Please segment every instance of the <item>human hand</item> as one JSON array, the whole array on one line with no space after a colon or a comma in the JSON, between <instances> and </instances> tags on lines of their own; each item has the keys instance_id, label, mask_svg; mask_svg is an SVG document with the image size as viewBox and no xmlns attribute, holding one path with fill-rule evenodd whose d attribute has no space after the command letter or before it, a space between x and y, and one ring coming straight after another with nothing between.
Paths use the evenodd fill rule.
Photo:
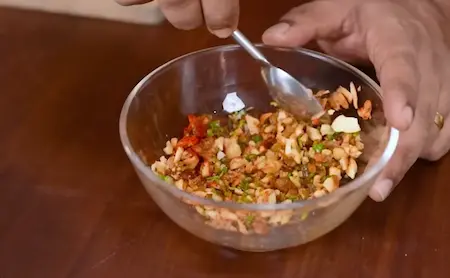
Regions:
<instances>
[{"instance_id":1,"label":"human hand","mask_svg":"<svg viewBox=\"0 0 450 278\"><path fill-rule=\"evenodd\" d=\"M162 12L170 23L177 28L185 30L195 29L205 23L210 32L218 37L223 38L230 36L233 31L237 28L239 16L239 0L155 0ZM150 0L117 0L115 1L122 5L135 5L150 2Z\"/></svg>"},{"instance_id":2,"label":"human hand","mask_svg":"<svg viewBox=\"0 0 450 278\"><path fill-rule=\"evenodd\" d=\"M385 114L389 123L400 131L400 140L396 152L386 168L370 191L370 197L376 201L383 201L419 157L434 161L439 159L450 150L450 127L444 123L442 130L434 122L437 111L446 118L450 112L450 67L447 63L450 59L450 52L447 44L450 37L445 32L445 25L450 24L441 11L429 1L391 0L318 0L295 8L282 17L281 22L267 30L263 36L263 41L267 44L279 46L302 46L311 41L315 40L325 52L351 62L368 60L374 64L383 93Z\"/></svg>"}]
</instances>

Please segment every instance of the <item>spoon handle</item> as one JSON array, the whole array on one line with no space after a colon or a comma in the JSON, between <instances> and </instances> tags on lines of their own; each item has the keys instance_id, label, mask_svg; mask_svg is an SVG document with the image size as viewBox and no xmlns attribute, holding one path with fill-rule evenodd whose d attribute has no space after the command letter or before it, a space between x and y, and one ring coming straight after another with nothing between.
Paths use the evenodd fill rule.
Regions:
<instances>
[{"instance_id":1,"label":"spoon handle","mask_svg":"<svg viewBox=\"0 0 450 278\"><path fill-rule=\"evenodd\" d=\"M269 62L259 50L238 30L235 30L232 34L233 39L241 46L255 59L259 61L263 64L267 66L272 66Z\"/></svg>"}]
</instances>

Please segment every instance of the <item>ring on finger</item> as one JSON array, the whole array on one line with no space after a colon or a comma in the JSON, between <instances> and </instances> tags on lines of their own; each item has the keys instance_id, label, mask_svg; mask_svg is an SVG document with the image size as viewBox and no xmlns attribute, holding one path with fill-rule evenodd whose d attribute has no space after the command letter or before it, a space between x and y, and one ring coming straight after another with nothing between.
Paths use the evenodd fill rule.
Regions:
<instances>
[{"instance_id":1,"label":"ring on finger","mask_svg":"<svg viewBox=\"0 0 450 278\"><path fill-rule=\"evenodd\" d=\"M439 130L443 130L442 129L444 125L444 117L438 112L437 111L434 119L434 122L439 129Z\"/></svg>"}]
</instances>

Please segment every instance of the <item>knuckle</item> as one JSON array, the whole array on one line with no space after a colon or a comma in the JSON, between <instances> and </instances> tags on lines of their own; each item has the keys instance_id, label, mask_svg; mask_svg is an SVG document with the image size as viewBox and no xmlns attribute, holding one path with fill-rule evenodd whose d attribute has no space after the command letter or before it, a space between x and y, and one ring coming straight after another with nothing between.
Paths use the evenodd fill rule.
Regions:
<instances>
[{"instance_id":1,"label":"knuckle","mask_svg":"<svg viewBox=\"0 0 450 278\"><path fill-rule=\"evenodd\" d=\"M205 15L205 19L210 30L221 30L221 29L233 27L233 22L236 18L235 14L229 13L217 12L219 13L215 13L207 14Z\"/></svg>"},{"instance_id":2,"label":"knuckle","mask_svg":"<svg viewBox=\"0 0 450 278\"><path fill-rule=\"evenodd\" d=\"M209 2L203 2L203 12L206 23L210 31L217 31L225 29L234 29L237 27L239 16L239 2L235 0L231 1L231 0L224 1L222 0L216 0Z\"/></svg>"},{"instance_id":3,"label":"knuckle","mask_svg":"<svg viewBox=\"0 0 450 278\"><path fill-rule=\"evenodd\" d=\"M202 25L203 21L200 4L198 0L159 0L158 4L161 10L166 17L169 22L175 27L179 29L186 30L191 30L196 28Z\"/></svg>"}]
</instances>

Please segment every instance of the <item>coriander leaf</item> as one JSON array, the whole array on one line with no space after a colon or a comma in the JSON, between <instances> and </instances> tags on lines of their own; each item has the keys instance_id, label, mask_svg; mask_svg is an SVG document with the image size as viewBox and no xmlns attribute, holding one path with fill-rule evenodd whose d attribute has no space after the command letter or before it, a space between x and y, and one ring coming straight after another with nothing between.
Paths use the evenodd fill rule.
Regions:
<instances>
[{"instance_id":1,"label":"coriander leaf","mask_svg":"<svg viewBox=\"0 0 450 278\"><path fill-rule=\"evenodd\" d=\"M253 160L258 156L254 154L253 154L249 154L245 156L245 158L247 161L251 161Z\"/></svg>"},{"instance_id":2,"label":"coriander leaf","mask_svg":"<svg viewBox=\"0 0 450 278\"><path fill-rule=\"evenodd\" d=\"M255 141L253 142L258 143L262 141L263 139L261 135L255 135L253 136L252 137L252 141Z\"/></svg>"},{"instance_id":3,"label":"coriander leaf","mask_svg":"<svg viewBox=\"0 0 450 278\"><path fill-rule=\"evenodd\" d=\"M312 146L313 150L317 152L321 152L324 148L324 144L320 143L316 144L315 144Z\"/></svg>"}]
</instances>

